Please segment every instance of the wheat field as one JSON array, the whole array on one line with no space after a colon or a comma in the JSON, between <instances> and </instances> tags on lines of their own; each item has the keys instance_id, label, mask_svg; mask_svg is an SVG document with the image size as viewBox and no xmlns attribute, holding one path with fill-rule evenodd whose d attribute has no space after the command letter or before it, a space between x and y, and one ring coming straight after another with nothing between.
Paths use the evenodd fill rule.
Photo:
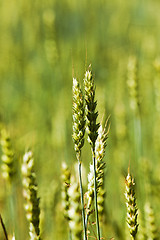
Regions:
<instances>
[{"instance_id":1,"label":"wheat field","mask_svg":"<svg viewBox=\"0 0 160 240\"><path fill-rule=\"evenodd\" d=\"M17 0L13 1L1 0L0 7L0 166L0 239L9 240L37 239L46 240L56 239L85 240L89 239L150 240L160 239L160 219L159 215L160 207L160 123L160 17L159 12L160 2L148 0L125 1L119 0L106 1L46 0L32 1Z\"/></svg>"}]
</instances>

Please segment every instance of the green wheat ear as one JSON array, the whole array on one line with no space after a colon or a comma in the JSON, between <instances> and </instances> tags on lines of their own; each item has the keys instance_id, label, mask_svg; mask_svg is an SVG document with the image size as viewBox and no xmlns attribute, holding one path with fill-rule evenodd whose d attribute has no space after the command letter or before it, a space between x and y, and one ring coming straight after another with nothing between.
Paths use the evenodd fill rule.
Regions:
<instances>
[{"instance_id":1,"label":"green wheat ear","mask_svg":"<svg viewBox=\"0 0 160 240\"><path fill-rule=\"evenodd\" d=\"M69 207L70 203L69 200L68 189L70 185L70 180L71 174L65 162L63 162L62 165L61 170L62 168L62 173L61 177L62 181L62 190L61 194L62 200L62 204L64 216L67 220L69 219L68 214Z\"/></svg>"},{"instance_id":2,"label":"green wheat ear","mask_svg":"<svg viewBox=\"0 0 160 240\"><path fill-rule=\"evenodd\" d=\"M139 103L138 86L137 69L137 60L135 56L130 56L128 62L128 78L127 82L130 98L130 106L133 111L133 112L137 112L139 107Z\"/></svg>"},{"instance_id":3,"label":"green wheat ear","mask_svg":"<svg viewBox=\"0 0 160 240\"><path fill-rule=\"evenodd\" d=\"M84 144L85 125L85 113L84 102L81 87L80 89L79 81L78 83L77 79L73 78L73 132L72 136L74 143L75 151L77 155L77 159L80 160L81 150Z\"/></svg>"},{"instance_id":4,"label":"green wheat ear","mask_svg":"<svg viewBox=\"0 0 160 240\"><path fill-rule=\"evenodd\" d=\"M100 215L101 219L102 218L104 207L104 198L105 194L104 185L104 169L106 164L103 160L103 159L105 155L105 150L107 143L108 134L109 132L108 121L107 119L106 124L103 128L101 124L98 131L98 136L95 145L95 153L96 167L96 171L97 191L97 195L98 211ZM87 202L87 212L89 215L92 211L91 207L94 197L94 171L93 164L94 163L90 164L90 171L88 175L88 190L86 194Z\"/></svg>"},{"instance_id":5,"label":"green wheat ear","mask_svg":"<svg viewBox=\"0 0 160 240\"><path fill-rule=\"evenodd\" d=\"M1 165L2 173L2 177L7 181L5 182L9 185L6 187L10 187L7 190L9 202L9 206L8 206L10 210L10 219L12 223L13 227L14 230L16 235L18 230L15 223L16 213L16 209L17 205L16 202L15 187L16 187L14 183L16 172L16 166L15 162L14 153L12 147L11 139L9 134L5 128L4 127L1 131L1 138L0 142L2 147L2 167Z\"/></svg>"},{"instance_id":6,"label":"green wheat ear","mask_svg":"<svg viewBox=\"0 0 160 240\"><path fill-rule=\"evenodd\" d=\"M23 158L22 168L21 168L23 179L22 184L23 182L23 195L26 201L25 206L26 216L29 223L29 230L30 240L40 240L39 218L40 214L39 202L40 200L37 196L37 190L38 190L36 182L36 176L34 170L34 162L33 155L31 151L27 151L29 152L26 152Z\"/></svg>"},{"instance_id":7,"label":"green wheat ear","mask_svg":"<svg viewBox=\"0 0 160 240\"><path fill-rule=\"evenodd\" d=\"M98 112L96 111L97 101L95 101L95 90L94 79L92 76L92 72L88 70L89 71L86 71L84 79L85 100L86 104L86 114L87 126L88 140L91 145L92 149L92 151L95 147L95 143L98 136L98 129L100 125L99 122L97 125L96 120L98 116Z\"/></svg>"},{"instance_id":8,"label":"green wheat ear","mask_svg":"<svg viewBox=\"0 0 160 240\"><path fill-rule=\"evenodd\" d=\"M135 190L134 191L135 185L134 180L132 178L130 174L129 172L126 178L126 189L125 194L127 210L127 223L130 233L131 237L133 240L136 239L136 236L138 228L137 218L138 214L137 212L138 210L136 203Z\"/></svg>"},{"instance_id":9,"label":"green wheat ear","mask_svg":"<svg viewBox=\"0 0 160 240\"><path fill-rule=\"evenodd\" d=\"M157 229L157 225L156 227L154 212L152 208L150 203L148 202L147 202L144 207L145 215L145 227L146 231L147 239L156 240L158 239L157 232L158 232Z\"/></svg>"},{"instance_id":10,"label":"green wheat ear","mask_svg":"<svg viewBox=\"0 0 160 240\"><path fill-rule=\"evenodd\" d=\"M145 222L141 212L138 208L138 228L137 239L140 240L145 240L146 238L146 233L144 223Z\"/></svg>"},{"instance_id":11,"label":"green wheat ear","mask_svg":"<svg viewBox=\"0 0 160 240\"><path fill-rule=\"evenodd\" d=\"M100 126L98 130L98 137L96 141L95 148L95 153L97 169L97 173L98 179L100 182L100 186L98 191L98 195L97 199L99 216L100 218L100 222L102 222L103 212L104 214L104 210L105 192L106 194L104 187L104 169L106 166L106 164L103 159L105 155L105 147L106 149L108 136L110 126L108 126L108 118L104 127L102 127L102 123Z\"/></svg>"},{"instance_id":12,"label":"green wheat ear","mask_svg":"<svg viewBox=\"0 0 160 240\"><path fill-rule=\"evenodd\" d=\"M0 141L2 148L2 164L1 169L2 167L2 175L4 178L10 182L11 182L15 174L14 157L14 153L12 149L11 139L10 138L9 133L5 130L7 129L2 129L1 132L1 141Z\"/></svg>"},{"instance_id":13,"label":"green wheat ear","mask_svg":"<svg viewBox=\"0 0 160 240\"><path fill-rule=\"evenodd\" d=\"M49 9L45 9L43 15L43 21L45 33L44 46L45 51L46 55L46 57L50 65L53 66L56 62L58 58L58 54L57 47L55 39L54 29L55 23L55 15L52 9L50 7Z\"/></svg>"}]
</instances>

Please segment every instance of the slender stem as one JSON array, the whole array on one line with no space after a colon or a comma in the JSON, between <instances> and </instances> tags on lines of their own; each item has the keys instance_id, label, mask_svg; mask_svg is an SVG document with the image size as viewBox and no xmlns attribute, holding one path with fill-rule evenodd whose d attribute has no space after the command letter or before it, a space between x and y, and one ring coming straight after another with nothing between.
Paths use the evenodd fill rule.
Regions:
<instances>
[{"instance_id":1,"label":"slender stem","mask_svg":"<svg viewBox=\"0 0 160 240\"><path fill-rule=\"evenodd\" d=\"M85 221L85 228L87 229L88 224L88 220L89 216L90 215L86 214Z\"/></svg>"},{"instance_id":2,"label":"slender stem","mask_svg":"<svg viewBox=\"0 0 160 240\"><path fill-rule=\"evenodd\" d=\"M80 156L78 159L79 172L79 176L80 188L81 199L82 211L82 218L83 224L84 236L84 240L87 240L87 234L85 220L85 215L84 206L83 193L82 180L81 167Z\"/></svg>"},{"instance_id":3,"label":"slender stem","mask_svg":"<svg viewBox=\"0 0 160 240\"><path fill-rule=\"evenodd\" d=\"M3 231L5 236L5 239L8 240L8 237L6 229L2 218L0 214L0 222L2 226Z\"/></svg>"},{"instance_id":4,"label":"slender stem","mask_svg":"<svg viewBox=\"0 0 160 240\"><path fill-rule=\"evenodd\" d=\"M98 211L97 196L97 188L96 173L96 163L95 156L95 152L93 149L93 159L94 173L94 192L95 206L96 223L97 233L98 240L100 240L100 231L99 222Z\"/></svg>"}]
</instances>

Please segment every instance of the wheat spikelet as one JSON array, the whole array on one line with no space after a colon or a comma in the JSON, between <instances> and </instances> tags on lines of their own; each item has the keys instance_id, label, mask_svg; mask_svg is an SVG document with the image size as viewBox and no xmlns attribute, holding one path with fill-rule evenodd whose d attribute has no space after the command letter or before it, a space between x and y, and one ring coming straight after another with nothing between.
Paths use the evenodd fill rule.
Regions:
<instances>
[{"instance_id":1,"label":"wheat spikelet","mask_svg":"<svg viewBox=\"0 0 160 240\"><path fill-rule=\"evenodd\" d=\"M14 153L12 149L11 140L9 134L6 130L7 129L2 129L1 132L1 139L2 153L2 167L1 165L2 171L2 176L7 180L11 182L15 174L14 157Z\"/></svg>"},{"instance_id":2,"label":"wheat spikelet","mask_svg":"<svg viewBox=\"0 0 160 240\"><path fill-rule=\"evenodd\" d=\"M130 233L131 236L133 240L136 238L137 230L138 230L137 215L138 217L137 209L135 193L134 187L135 185L134 181L131 176L129 172L126 178L126 189L125 194L127 210L127 223Z\"/></svg>"},{"instance_id":3,"label":"wheat spikelet","mask_svg":"<svg viewBox=\"0 0 160 240\"><path fill-rule=\"evenodd\" d=\"M43 14L43 21L45 32L45 36L44 47L47 59L50 65L53 66L56 62L58 58L57 44L56 44L54 31L55 23L55 15L52 9L46 9Z\"/></svg>"},{"instance_id":4,"label":"wheat spikelet","mask_svg":"<svg viewBox=\"0 0 160 240\"><path fill-rule=\"evenodd\" d=\"M141 211L138 209L138 226L137 239L140 240L145 240L146 238L146 233L144 223L144 219Z\"/></svg>"},{"instance_id":5,"label":"wheat spikelet","mask_svg":"<svg viewBox=\"0 0 160 240\"><path fill-rule=\"evenodd\" d=\"M31 151L27 151L23 157L23 161L21 171L22 171L23 181L22 180L23 186L23 195L26 201L25 205L24 206L26 212L26 216L29 223L29 231L30 239L33 240L40 240L39 218L40 213L39 202L40 199L37 196L37 190L38 190L36 182L36 176L34 170L34 162L33 155Z\"/></svg>"},{"instance_id":6,"label":"wheat spikelet","mask_svg":"<svg viewBox=\"0 0 160 240\"><path fill-rule=\"evenodd\" d=\"M63 211L65 218L69 219L67 218L70 218L68 216L69 204L70 204L69 200L68 189L70 185L70 177L71 175L69 170L65 162L63 162L62 165L62 173L61 177L62 181L62 193L61 191L62 203Z\"/></svg>"},{"instance_id":7,"label":"wheat spikelet","mask_svg":"<svg viewBox=\"0 0 160 240\"><path fill-rule=\"evenodd\" d=\"M105 192L103 188L104 180L104 173L105 163L103 160L103 159L105 155L106 142L108 137L109 128L107 128L107 124L108 122L107 120L105 127L103 128L101 124L98 131L98 136L95 145L95 150L96 168L96 172L97 190L97 194L98 210L101 215L103 212L103 208ZM88 190L86 194L87 202L87 210L89 215L92 210L91 207L94 197L94 169L93 164L94 163L90 164L90 171L88 175Z\"/></svg>"},{"instance_id":8,"label":"wheat spikelet","mask_svg":"<svg viewBox=\"0 0 160 240\"><path fill-rule=\"evenodd\" d=\"M95 101L95 92L94 79L92 76L92 74L90 70L86 71L84 79L85 100L86 104L86 114L87 126L88 140L92 147L93 150L95 147L95 142L98 136L98 134L99 122L97 125L96 120L98 116L98 112L96 111L97 101Z\"/></svg>"},{"instance_id":9,"label":"wheat spikelet","mask_svg":"<svg viewBox=\"0 0 160 240\"><path fill-rule=\"evenodd\" d=\"M77 159L80 160L81 148L83 147L84 143L85 125L85 111L83 97L81 89L78 81L76 80L78 79L73 78L73 132L72 136L74 143L75 151L77 155Z\"/></svg>"},{"instance_id":10,"label":"wheat spikelet","mask_svg":"<svg viewBox=\"0 0 160 240\"><path fill-rule=\"evenodd\" d=\"M157 228L156 226L154 213L150 203L148 202L147 201L144 207L145 213L145 226L147 238L149 240L156 240L158 239L157 232Z\"/></svg>"},{"instance_id":11,"label":"wheat spikelet","mask_svg":"<svg viewBox=\"0 0 160 240\"><path fill-rule=\"evenodd\" d=\"M130 105L131 109L135 112L137 112L139 107L139 101L138 90L138 86L137 69L137 60L135 56L130 56L129 60L128 61L128 78L127 83L129 91L130 99Z\"/></svg>"}]
</instances>

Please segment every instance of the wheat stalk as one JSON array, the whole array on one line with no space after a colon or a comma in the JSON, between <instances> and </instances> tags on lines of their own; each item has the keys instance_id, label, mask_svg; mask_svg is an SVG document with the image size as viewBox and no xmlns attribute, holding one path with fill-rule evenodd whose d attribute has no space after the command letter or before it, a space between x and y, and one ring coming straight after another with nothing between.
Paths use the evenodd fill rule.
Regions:
<instances>
[{"instance_id":1,"label":"wheat stalk","mask_svg":"<svg viewBox=\"0 0 160 240\"><path fill-rule=\"evenodd\" d=\"M139 107L139 100L138 87L137 70L137 60L135 56L130 56L128 62L128 74L127 85L129 90L130 100L130 105L131 109L135 112L137 112Z\"/></svg>"},{"instance_id":2,"label":"wheat stalk","mask_svg":"<svg viewBox=\"0 0 160 240\"><path fill-rule=\"evenodd\" d=\"M6 240L8 240L8 236L7 231L5 225L1 216L1 213L0 215L0 223L2 227L4 233L5 239Z\"/></svg>"}]
</instances>

